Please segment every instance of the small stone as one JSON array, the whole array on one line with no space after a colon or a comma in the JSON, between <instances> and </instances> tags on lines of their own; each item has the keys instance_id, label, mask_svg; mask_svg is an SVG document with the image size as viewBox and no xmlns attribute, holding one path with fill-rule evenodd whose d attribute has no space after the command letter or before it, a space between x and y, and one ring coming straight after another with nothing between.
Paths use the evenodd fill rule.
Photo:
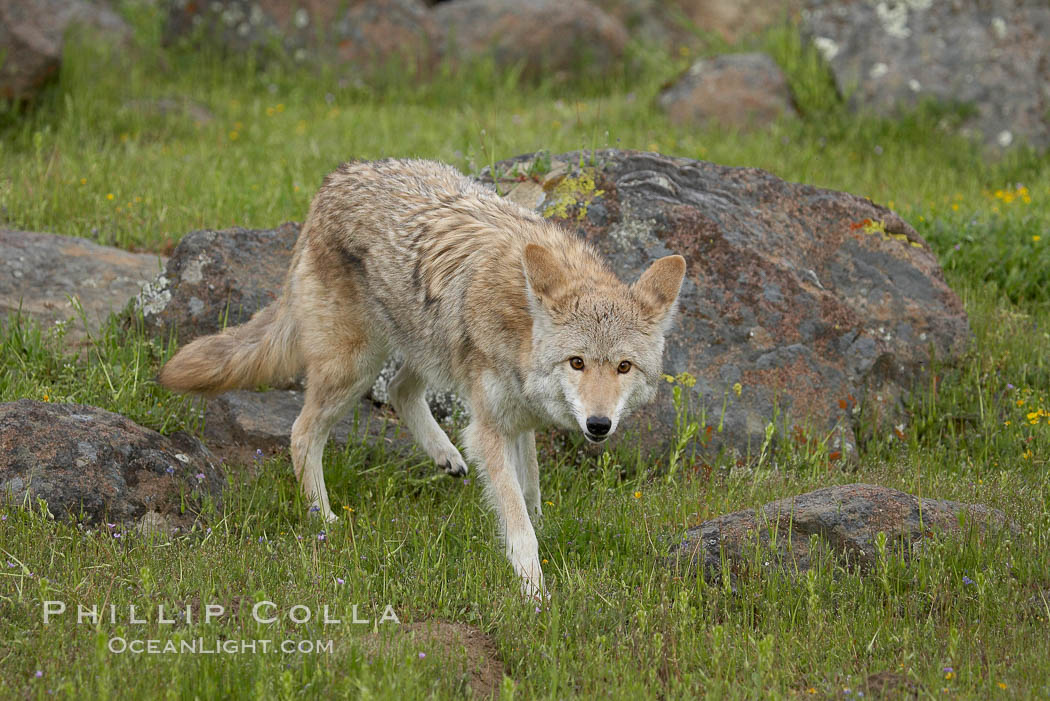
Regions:
<instances>
[{"instance_id":1,"label":"small stone","mask_svg":"<svg viewBox=\"0 0 1050 701\"><path fill-rule=\"evenodd\" d=\"M757 53L744 54L728 54L700 60L692 65L671 87L660 94L659 103L668 114L672 122L679 124L701 124L712 122L735 128L767 125L781 117L796 114L787 80L780 68L768 55Z\"/></svg>"}]
</instances>

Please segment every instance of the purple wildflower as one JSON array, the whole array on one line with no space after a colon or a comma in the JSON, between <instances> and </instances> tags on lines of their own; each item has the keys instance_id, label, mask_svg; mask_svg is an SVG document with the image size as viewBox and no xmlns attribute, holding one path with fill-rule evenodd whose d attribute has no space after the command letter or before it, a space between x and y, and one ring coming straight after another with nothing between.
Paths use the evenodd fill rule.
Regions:
<instances>
[{"instance_id":1,"label":"purple wildflower","mask_svg":"<svg viewBox=\"0 0 1050 701\"><path fill-rule=\"evenodd\" d=\"M423 659L426 657L426 653L422 652L420 652L418 656L419 656L419 659Z\"/></svg>"}]
</instances>

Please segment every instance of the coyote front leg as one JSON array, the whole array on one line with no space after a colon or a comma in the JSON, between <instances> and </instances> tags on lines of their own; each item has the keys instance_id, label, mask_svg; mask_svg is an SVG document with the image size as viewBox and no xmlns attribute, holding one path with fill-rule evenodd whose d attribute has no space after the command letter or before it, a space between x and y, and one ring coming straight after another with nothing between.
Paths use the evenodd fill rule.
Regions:
<instances>
[{"instance_id":1,"label":"coyote front leg","mask_svg":"<svg viewBox=\"0 0 1050 701\"><path fill-rule=\"evenodd\" d=\"M469 454L475 462L480 464L487 479L486 494L491 504L496 508L505 542L506 554L521 582L522 592L529 597L540 598L546 595L538 553L538 543L518 478L517 458L519 436L508 437L491 422L476 414L474 419L466 431L466 446Z\"/></svg>"},{"instance_id":2,"label":"coyote front leg","mask_svg":"<svg viewBox=\"0 0 1050 701\"><path fill-rule=\"evenodd\" d=\"M394 408L420 446L438 465L451 475L462 476L467 475L467 465L458 451L434 418L425 399L425 385L422 379L412 368L405 364L397 373L390 385L389 392Z\"/></svg>"},{"instance_id":3,"label":"coyote front leg","mask_svg":"<svg viewBox=\"0 0 1050 701\"><path fill-rule=\"evenodd\" d=\"M534 526L538 526L542 513L538 468L534 431L526 431L519 435L516 442L516 454L515 465L518 482L521 487L528 512L532 519Z\"/></svg>"}]
</instances>

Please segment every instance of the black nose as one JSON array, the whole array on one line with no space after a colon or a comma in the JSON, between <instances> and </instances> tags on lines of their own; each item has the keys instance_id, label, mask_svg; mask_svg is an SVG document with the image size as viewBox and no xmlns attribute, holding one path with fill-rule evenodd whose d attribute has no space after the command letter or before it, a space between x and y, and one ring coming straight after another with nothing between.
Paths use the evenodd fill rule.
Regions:
<instances>
[{"instance_id":1,"label":"black nose","mask_svg":"<svg viewBox=\"0 0 1050 701\"><path fill-rule=\"evenodd\" d=\"M603 436L608 433L612 425L611 420L607 417L602 417L592 416L587 418L586 423L586 427L589 432L596 436Z\"/></svg>"}]
</instances>

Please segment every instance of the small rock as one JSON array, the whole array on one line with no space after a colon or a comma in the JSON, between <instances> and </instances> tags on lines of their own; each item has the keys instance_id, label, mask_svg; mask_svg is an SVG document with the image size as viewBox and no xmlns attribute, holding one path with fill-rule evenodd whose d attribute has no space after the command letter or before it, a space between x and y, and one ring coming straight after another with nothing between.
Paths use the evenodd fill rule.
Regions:
<instances>
[{"instance_id":1,"label":"small rock","mask_svg":"<svg viewBox=\"0 0 1050 701\"><path fill-rule=\"evenodd\" d=\"M52 515L93 525L104 522L136 522L152 511L178 525L190 525L205 496L218 500L224 481L217 459L196 439L182 432L165 437L122 416L89 405L48 403L25 399L0 404L0 498L35 509L37 498L45 500ZM148 517L147 523L158 524L156 517Z\"/></svg>"},{"instance_id":2,"label":"small rock","mask_svg":"<svg viewBox=\"0 0 1050 701\"><path fill-rule=\"evenodd\" d=\"M20 99L32 98L47 81L57 76L61 63L65 33L74 25L81 25L92 30L96 36L104 36L116 41L122 41L130 37L130 30L124 21L103 2L85 2L78 0L0 0L0 77L0 97Z\"/></svg>"},{"instance_id":3,"label":"small rock","mask_svg":"<svg viewBox=\"0 0 1050 701\"><path fill-rule=\"evenodd\" d=\"M137 527L140 533L144 535L169 535L176 527L172 525L171 520L167 517L155 511L151 510L145 513L138 522Z\"/></svg>"},{"instance_id":4,"label":"small rock","mask_svg":"<svg viewBox=\"0 0 1050 701\"><path fill-rule=\"evenodd\" d=\"M877 562L876 535L882 531L887 537L887 558L901 551L908 557L919 555L927 538L938 536L959 536L964 528L977 527L980 538L1013 527L1002 512L983 505L916 497L894 489L869 484L850 484L825 488L767 504L757 509L742 510L714 518L688 529L685 540L672 550L668 563L684 572L700 573L711 582L721 582L725 562L732 578L751 571L753 547L761 547L760 568L777 567L792 575L809 570L818 554L811 551L811 536L817 536L816 542L846 566L866 568ZM960 515L964 516L964 526L960 528Z\"/></svg>"},{"instance_id":5,"label":"small rock","mask_svg":"<svg viewBox=\"0 0 1050 701\"><path fill-rule=\"evenodd\" d=\"M532 76L571 72L577 74L582 70L601 72L612 68L621 58L629 38L621 22L586 0L532 0L525 2L510 0L452 0L438 5L432 10L445 42L445 55L456 60L469 61L485 56L492 56L498 64L505 67L522 65L526 73Z\"/></svg>"},{"instance_id":6,"label":"small rock","mask_svg":"<svg viewBox=\"0 0 1050 701\"><path fill-rule=\"evenodd\" d=\"M780 68L768 55L760 53L722 55L697 61L669 88L660 94L659 103L675 124L703 124L711 122L734 128L764 126L784 116L797 114L786 78Z\"/></svg>"}]
</instances>

